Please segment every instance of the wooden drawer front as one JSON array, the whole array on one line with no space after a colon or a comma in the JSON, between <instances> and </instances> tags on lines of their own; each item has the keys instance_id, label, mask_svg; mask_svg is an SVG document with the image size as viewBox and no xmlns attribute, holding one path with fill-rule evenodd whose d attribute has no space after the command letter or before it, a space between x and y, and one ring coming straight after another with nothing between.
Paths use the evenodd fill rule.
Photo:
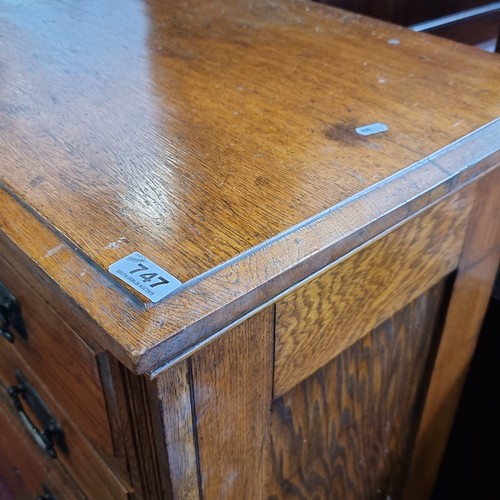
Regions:
<instances>
[{"instance_id":1,"label":"wooden drawer front","mask_svg":"<svg viewBox=\"0 0 500 500\"><path fill-rule=\"evenodd\" d=\"M28 337L26 341L11 327L15 340L13 345L0 338L1 348L13 347L23 359L23 364L29 364L65 411L94 445L107 457L113 456L113 447L105 400L95 354L54 311L39 294L35 293L22 277L22 272L16 271L0 256L0 281L16 298L25 324Z\"/></svg>"},{"instance_id":2,"label":"wooden drawer front","mask_svg":"<svg viewBox=\"0 0 500 500\"><path fill-rule=\"evenodd\" d=\"M40 457L49 458L49 464L60 464L64 467L86 496L93 498L127 498L127 490L111 471L100 455L80 431L74 421L56 401L49 390L24 361L13 346L5 344L0 351L0 378L2 397L11 413L16 416L19 424L23 425L23 418L16 407L14 400L8 393L9 388L19 387L19 381L16 375L19 370L24 377L42 400L44 405L60 426L64 435L64 446L56 442L54 448L57 455L51 459L43 447L39 445L25 426L25 435L32 443L32 453ZM28 402L28 398L21 395L19 398L26 413L39 430L43 430L38 413L33 409L36 405ZM74 399L78 399L78 394L73 394Z\"/></svg>"},{"instance_id":3,"label":"wooden drawer front","mask_svg":"<svg viewBox=\"0 0 500 500\"><path fill-rule=\"evenodd\" d=\"M10 491L16 500L32 500L44 494L44 485L59 500L85 499L85 497L58 462L53 460L48 457L40 456L33 450L33 446L16 420L9 410L3 393L0 397L0 448L2 452L0 456L0 477L7 482Z\"/></svg>"},{"instance_id":4,"label":"wooden drawer front","mask_svg":"<svg viewBox=\"0 0 500 500\"><path fill-rule=\"evenodd\" d=\"M415 216L399 227L344 259L316 278L298 289L276 304L276 342L274 396L279 397L329 361L334 357L403 307L456 268L461 250L471 204L471 189L450 197L433 207Z\"/></svg>"}]
</instances>

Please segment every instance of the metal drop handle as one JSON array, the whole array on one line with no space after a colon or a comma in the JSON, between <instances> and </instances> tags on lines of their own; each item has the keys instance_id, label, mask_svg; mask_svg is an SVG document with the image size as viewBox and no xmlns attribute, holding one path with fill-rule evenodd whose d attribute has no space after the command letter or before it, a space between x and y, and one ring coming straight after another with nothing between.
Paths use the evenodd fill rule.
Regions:
<instances>
[{"instance_id":1,"label":"metal drop handle","mask_svg":"<svg viewBox=\"0 0 500 500\"><path fill-rule=\"evenodd\" d=\"M62 428L50 412L45 404L39 395L19 370L15 370L18 385L12 386L7 390L18 412L19 418L26 429L37 444L42 449L52 458L57 458L57 453L55 447L56 443L62 451L67 453L67 448ZM25 402L42 425L41 430L37 427L24 409L23 399Z\"/></svg>"},{"instance_id":2,"label":"metal drop handle","mask_svg":"<svg viewBox=\"0 0 500 500\"><path fill-rule=\"evenodd\" d=\"M56 498L47 486L43 484L42 486L44 491L43 495L41 495L37 496L37 500L57 500Z\"/></svg>"},{"instance_id":3,"label":"metal drop handle","mask_svg":"<svg viewBox=\"0 0 500 500\"><path fill-rule=\"evenodd\" d=\"M13 343L15 339L12 329L13 329L22 337L27 340L27 331L23 321L19 305L15 297L7 288L4 284L0 282L0 336Z\"/></svg>"},{"instance_id":4,"label":"metal drop handle","mask_svg":"<svg viewBox=\"0 0 500 500\"><path fill-rule=\"evenodd\" d=\"M0 336L6 339L8 342L13 343L15 339L13 334L8 330L9 322L0 309Z\"/></svg>"}]
</instances>

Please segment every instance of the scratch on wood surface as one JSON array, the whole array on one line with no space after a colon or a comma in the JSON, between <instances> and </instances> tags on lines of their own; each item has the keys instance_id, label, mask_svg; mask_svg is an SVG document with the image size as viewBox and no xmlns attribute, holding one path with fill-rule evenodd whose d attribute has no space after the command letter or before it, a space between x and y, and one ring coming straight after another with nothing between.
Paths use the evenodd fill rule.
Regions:
<instances>
[{"instance_id":1,"label":"scratch on wood surface","mask_svg":"<svg viewBox=\"0 0 500 500\"><path fill-rule=\"evenodd\" d=\"M121 237L117 239L117 240L110 243L104 248L107 249L114 249L119 248L123 245L121 244L127 243L127 239L125 237Z\"/></svg>"},{"instance_id":2,"label":"scratch on wood surface","mask_svg":"<svg viewBox=\"0 0 500 500\"><path fill-rule=\"evenodd\" d=\"M65 245L61 244L47 251L44 256L44 258L48 258L54 255L63 249L64 249Z\"/></svg>"}]
</instances>

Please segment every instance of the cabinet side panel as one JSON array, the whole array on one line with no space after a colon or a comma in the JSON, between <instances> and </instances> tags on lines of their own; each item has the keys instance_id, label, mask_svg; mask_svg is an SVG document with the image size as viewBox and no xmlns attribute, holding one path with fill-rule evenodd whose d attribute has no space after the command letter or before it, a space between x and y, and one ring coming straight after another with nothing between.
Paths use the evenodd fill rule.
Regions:
<instances>
[{"instance_id":1,"label":"cabinet side panel","mask_svg":"<svg viewBox=\"0 0 500 500\"><path fill-rule=\"evenodd\" d=\"M500 257L500 200L497 189L500 185L500 167L497 170L478 181L474 208L470 220L447 315L417 435L404 497L408 500L426 498L430 496L447 442L462 389L476 344L478 336L489 300Z\"/></svg>"},{"instance_id":2,"label":"cabinet side panel","mask_svg":"<svg viewBox=\"0 0 500 500\"><path fill-rule=\"evenodd\" d=\"M246 498L259 499L265 497L265 487L268 464L267 456L269 447L269 412L271 404L274 308L270 307L257 314L215 341L204 349L193 356L192 361L194 392L203 498L207 500L229 498Z\"/></svg>"},{"instance_id":3,"label":"cabinet side panel","mask_svg":"<svg viewBox=\"0 0 500 500\"><path fill-rule=\"evenodd\" d=\"M269 492L273 498L305 498L358 500L377 498L399 498L406 456L411 445L419 407L419 403L436 338L439 334L448 295L444 279L394 315L273 403L271 421L272 479Z\"/></svg>"}]
</instances>

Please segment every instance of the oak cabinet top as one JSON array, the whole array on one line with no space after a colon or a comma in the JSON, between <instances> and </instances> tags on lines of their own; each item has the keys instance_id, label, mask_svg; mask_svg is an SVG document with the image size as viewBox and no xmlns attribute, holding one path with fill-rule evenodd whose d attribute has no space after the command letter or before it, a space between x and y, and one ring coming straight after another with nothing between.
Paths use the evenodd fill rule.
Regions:
<instances>
[{"instance_id":1,"label":"oak cabinet top","mask_svg":"<svg viewBox=\"0 0 500 500\"><path fill-rule=\"evenodd\" d=\"M102 330L101 342L137 372L151 371L196 347L205 339L398 221L487 169L500 146L500 56L327 7L294 0L183 2L164 0L17 2L0 0L0 177L2 232L51 277ZM184 283L180 288L155 305L108 272L109 266L132 252L139 252ZM387 125L386 131L363 137L355 129L377 122Z\"/></svg>"}]
</instances>

